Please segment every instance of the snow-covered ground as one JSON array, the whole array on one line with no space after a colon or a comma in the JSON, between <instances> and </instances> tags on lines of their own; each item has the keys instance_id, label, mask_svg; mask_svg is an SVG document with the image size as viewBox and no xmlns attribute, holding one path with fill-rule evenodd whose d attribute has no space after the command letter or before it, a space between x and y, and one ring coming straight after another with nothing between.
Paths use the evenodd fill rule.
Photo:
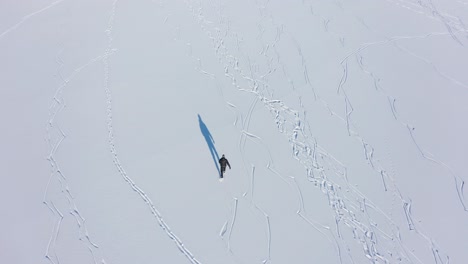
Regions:
<instances>
[{"instance_id":1,"label":"snow-covered ground","mask_svg":"<svg viewBox=\"0 0 468 264\"><path fill-rule=\"evenodd\" d=\"M468 256L468 193L466 189L468 146L468 73L468 1L423 0L287 1L272 0L240 1L131 1L9 0L0 2L0 119L3 126L0 133L0 212L0 263L310 263L466 263ZM220 183L217 159L224 153L232 166Z\"/></svg>"}]
</instances>

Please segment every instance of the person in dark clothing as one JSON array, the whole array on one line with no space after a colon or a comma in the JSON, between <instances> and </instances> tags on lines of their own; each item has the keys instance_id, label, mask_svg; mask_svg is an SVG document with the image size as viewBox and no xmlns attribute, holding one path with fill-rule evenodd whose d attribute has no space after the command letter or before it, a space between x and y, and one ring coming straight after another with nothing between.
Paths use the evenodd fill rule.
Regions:
<instances>
[{"instance_id":1,"label":"person in dark clothing","mask_svg":"<svg viewBox=\"0 0 468 264\"><path fill-rule=\"evenodd\" d=\"M224 153L221 158L220 160L219 158L219 162L221 167L221 172L220 177L223 178L223 175L226 169L226 164L231 170L231 167L228 160L225 158Z\"/></svg>"}]
</instances>

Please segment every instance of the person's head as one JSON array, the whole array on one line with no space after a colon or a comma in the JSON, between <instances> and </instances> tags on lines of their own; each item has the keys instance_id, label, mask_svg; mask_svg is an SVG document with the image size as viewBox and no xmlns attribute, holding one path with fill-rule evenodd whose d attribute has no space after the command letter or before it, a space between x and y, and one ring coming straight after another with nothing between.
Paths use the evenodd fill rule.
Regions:
<instances>
[{"instance_id":1,"label":"person's head","mask_svg":"<svg viewBox=\"0 0 468 264\"><path fill-rule=\"evenodd\" d=\"M225 156L223 153L222 157L224 158Z\"/></svg>"}]
</instances>

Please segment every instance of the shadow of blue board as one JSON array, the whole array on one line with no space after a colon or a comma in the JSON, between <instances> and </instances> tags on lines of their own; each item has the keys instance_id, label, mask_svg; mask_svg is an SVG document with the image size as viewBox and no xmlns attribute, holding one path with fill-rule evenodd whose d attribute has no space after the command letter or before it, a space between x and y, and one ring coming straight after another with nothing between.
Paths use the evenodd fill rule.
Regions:
<instances>
[{"instance_id":1,"label":"shadow of blue board","mask_svg":"<svg viewBox=\"0 0 468 264\"><path fill-rule=\"evenodd\" d=\"M202 134L207 144L214 163L218 172L218 175L220 175L220 171L218 163L219 157L219 156L216 149L214 145L215 143L213 137L210 132L206 125L203 121L200 115L198 113L198 116L199 126Z\"/></svg>"}]
</instances>

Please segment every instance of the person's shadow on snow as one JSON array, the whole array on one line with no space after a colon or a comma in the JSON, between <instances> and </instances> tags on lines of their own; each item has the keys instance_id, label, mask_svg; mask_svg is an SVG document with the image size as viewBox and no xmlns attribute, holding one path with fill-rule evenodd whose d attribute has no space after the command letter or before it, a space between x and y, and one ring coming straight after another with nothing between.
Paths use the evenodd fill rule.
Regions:
<instances>
[{"instance_id":1,"label":"person's shadow on snow","mask_svg":"<svg viewBox=\"0 0 468 264\"><path fill-rule=\"evenodd\" d=\"M215 143L213 138L207 127L203 121L200 115L198 114L199 125L201 132L205 139L209 149L217 170L219 176L220 171L218 163L219 157L219 156L216 149L214 145Z\"/></svg>"}]
</instances>

